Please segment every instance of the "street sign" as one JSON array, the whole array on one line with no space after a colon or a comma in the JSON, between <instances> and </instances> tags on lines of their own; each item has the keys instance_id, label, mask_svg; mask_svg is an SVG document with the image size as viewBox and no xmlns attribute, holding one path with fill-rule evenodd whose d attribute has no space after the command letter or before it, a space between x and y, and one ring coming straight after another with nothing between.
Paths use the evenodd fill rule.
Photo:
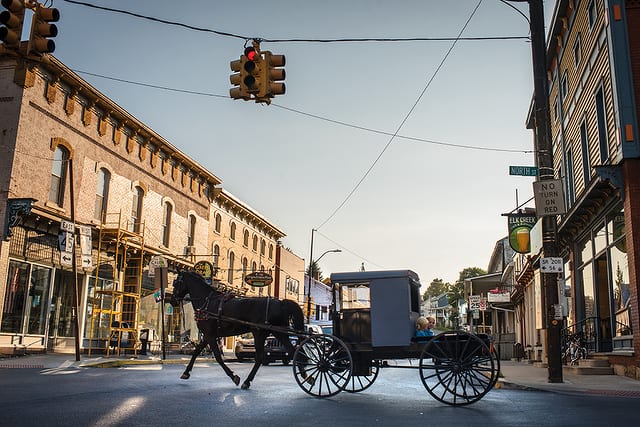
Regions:
<instances>
[{"instance_id":1,"label":"street sign","mask_svg":"<svg viewBox=\"0 0 640 427\"><path fill-rule=\"evenodd\" d=\"M482 311L486 311L487 309L487 299L485 298L481 298L480 301L479 306L479 310Z\"/></svg>"},{"instance_id":2,"label":"street sign","mask_svg":"<svg viewBox=\"0 0 640 427\"><path fill-rule=\"evenodd\" d=\"M563 273L563 259L560 257L547 257L540 259L540 271L543 273Z\"/></svg>"},{"instance_id":3,"label":"street sign","mask_svg":"<svg viewBox=\"0 0 640 427\"><path fill-rule=\"evenodd\" d=\"M566 209L564 201L564 194L561 180L557 180L549 180L537 181L533 183L533 188L537 215L542 216L557 215L566 213Z\"/></svg>"},{"instance_id":4,"label":"street sign","mask_svg":"<svg viewBox=\"0 0 640 427\"><path fill-rule=\"evenodd\" d=\"M160 256L153 256L150 261L149 264L149 271L148 273L149 277L155 277L155 269L158 268L164 268L168 267L168 263L166 259L164 257Z\"/></svg>"},{"instance_id":5,"label":"street sign","mask_svg":"<svg viewBox=\"0 0 640 427\"><path fill-rule=\"evenodd\" d=\"M479 295L470 295L469 298L469 309L472 310L480 310L481 300L481 296Z\"/></svg>"},{"instance_id":6,"label":"street sign","mask_svg":"<svg viewBox=\"0 0 640 427\"><path fill-rule=\"evenodd\" d=\"M538 167L532 166L509 166L509 174L511 175L526 176L537 176L538 174Z\"/></svg>"}]
</instances>

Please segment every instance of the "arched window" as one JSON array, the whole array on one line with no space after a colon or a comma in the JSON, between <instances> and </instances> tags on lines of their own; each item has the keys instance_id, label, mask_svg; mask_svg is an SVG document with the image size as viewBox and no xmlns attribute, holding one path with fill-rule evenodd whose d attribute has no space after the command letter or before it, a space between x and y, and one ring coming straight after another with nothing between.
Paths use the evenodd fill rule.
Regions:
<instances>
[{"instance_id":1,"label":"arched window","mask_svg":"<svg viewBox=\"0 0 640 427\"><path fill-rule=\"evenodd\" d=\"M130 230L138 233L141 229L142 216L142 212L144 193L143 189L139 186L135 186L133 193L133 200L132 204L130 226Z\"/></svg>"},{"instance_id":2,"label":"arched window","mask_svg":"<svg viewBox=\"0 0 640 427\"><path fill-rule=\"evenodd\" d=\"M248 259L245 257L243 257L242 262L242 278L244 282L244 278L248 273Z\"/></svg>"},{"instance_id":3,"label":"arched window","mask_svg":"<svg viewBox=\"0 0 640 427\"><path fill-rule=\"evenodd\" d=\"M230 239L235 241L236 235L236 226L235 222L231 222L230 227Z\"/></svg>"},{"instance_id":4,"label":"arched window","mask_svg":"<svg viewBox=\"0 0 640 427\"><path fill-rule=\"evenodd\" d=\"M54 152L52 165L49 198L50 201L62 207L64 198L64 192L69 155L69 151L65 148L61 146L57 146Z\"/></svg>"},{"instance_id":5,"label":"arched window","mask_svg":"<svg viewBox=\"0 0 640 427\"><path fill-rule=\"evenodd\" d=\"M255 261L253 262L252 263L252 272L256 272L257 270L257 265Z\"/></svg>"},{"instance_id":6,"label":"arched window","mask_svg":"<svg viewBox=\"0 0 640 427\"><path fill-rule=\"evenodd\" d=\"M269 246L269 250L268 255L269 259L273 259L273 248L274 250L273 244L270 244Z\"/></svg>"},{"instance_id":7,"label":"arched window","mask_svg":"<svg viewBox=\"0 0 640 427\"><path fill-rule=\"evenodd\" d=\"M213 258L213 266L215 269L219 268L219 264L220 248L216 243L215 245L214 243L212 252Z\"/></svg>"},{"instance_id":8,"label":"arched window","mask_svg":"<svg viewBox=\"0 0 640 427\"><path fill-rule=\"evenodd\" d=\"M258 239L256 235L254 235L252 241L252 247L253 251L257 251L258 241Z\"/></svg>"},{"instance_id":9,"label":"arched window","mask_svg":"<svg viewBox=\"0 0 640 427\"><path fill-rule=\"evenodd\" d=\"M221 231L221 219L222 221L221 215L217 213L215 216L215 224L214 229L216 233L220 233Z\"/></svg>"},{"instance_id":10,"label":"arched window","mask_svg":"<svg viewBox=\"0 0 640 427\"><path fill-rule=\"evenodd\" d=\"M260 255L263 256L265 255L266 245L266 243L264 239L261 239L260 246Z\"/></svg>"},{"instance_id":11,"label":"arched window","mask_svg":"<svg viewBox=\"0 0 640 427\"><path fill-rule=\"evenodd\" d=\"M191 214L190 213L189 218L188 235L187 246L194 246L195 242L196 223L196 219L195 215Z\"/></svg>"},{"instance_id":12,"label":"arched window","mask_svg":"<svg viewBox=\"0 0 640 427\"><path fill-rule=\"evenodd\" d=\"M228 276L227 280L229 284L233 284L234 269L235 255L233 252L230 252L229 255L228 272Z\"/></svg>"},{"instance_id":13,"label":"arched window","mask_svg":"<svg viewBox=\"0 0 640 427\"><path fill-rule=\"evenodd\" d=\"M169 247L170 240L171 226L172 215L173 207L169 202L165 202L164 205L163 213L162 234L163 244L165 247Z\"/></svg>"},{"instance_id":14,"label":"arched window","mask_svg":"<svg viewBox=\"0 0 640 427\"><path fill-rule=\"evenodd\" d=\"M249 245L249 231L245 229L243 233L243 245L246 247L250 246Z\"/></svg>"},{"instance_id":15,"label":"arched window","mask_svg":"<svg viewBox=\"0 0 640 427\"><path fill-rule=\"evenodd\" d=\"M111 175L109 171L104 168L100 168L98 172L98 177L94 210L94 219L101 221L105 221L106 212L107 210L109 187Z\"/></svg>"}]
</instances>

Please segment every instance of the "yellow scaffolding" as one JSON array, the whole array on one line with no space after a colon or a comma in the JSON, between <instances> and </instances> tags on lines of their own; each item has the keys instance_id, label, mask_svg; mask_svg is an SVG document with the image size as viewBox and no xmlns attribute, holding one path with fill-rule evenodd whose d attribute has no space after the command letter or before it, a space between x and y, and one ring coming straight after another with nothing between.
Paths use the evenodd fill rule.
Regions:
<instances>
[{"instance_id":1,"label":"yellow scaffolding","mask_svg":"<svg viewBox=\"0 0 640 427\"><path fill-rule=\"evenodd\" d=\"M138 347L138 324L142 286L142 278L144 254L144 223L134 223L123 217L121 213L105 214L100 227L97 263L97 273L94 281L89 337L87 348L89 356L94 349L107 355L128 353L137 355Z\"/></svg>"}]
</instances>

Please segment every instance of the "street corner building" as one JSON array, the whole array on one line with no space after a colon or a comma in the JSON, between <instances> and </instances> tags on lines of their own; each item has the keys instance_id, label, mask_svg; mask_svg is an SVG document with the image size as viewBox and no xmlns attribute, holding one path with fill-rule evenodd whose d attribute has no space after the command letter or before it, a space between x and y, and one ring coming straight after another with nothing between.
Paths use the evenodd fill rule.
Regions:
<instances>
[{"instance_id":1,"label":"street corner building","mask_svg":"<svg viewBox=\"0 0 640 427\"><path fill-rule=\"evenodd\" d=\"M640 99L640 2L615 0L556 1L547 36L546 62L554 178L562 183L566 213L557 216L557 249L562 261L562 273L558 274L559 304L555 307L546 306L544 281L539 262L546 255L537 248L530 253L517 255L514 264L514 288L512 296L516 311L516 338L525 356L534 361L547 362L546 330L550 316L563 323L563 342L573 335L579 335L591 358L601 360L617 374L640 379L640 185L640 132L638 127ZM532 104L528 126L536 129Z\"/></svg>"},{"instance_id":2,"label":"street corner building","mask_svg":"<svg viewBox=\"0 0 640 427\"><path fill-rule=\"evenodd\" d=\"M200 260L211 263L212 284L238 294L276 296L301 302L302 286L293 286L304 281L304 261L280 244L286 234L261 214L222 188L222 181L50 55L36 59L0 51L0 217L2 236L0 244L0 354L53 351L72 353L77 346L87 354L129 354L141 351L140 334L151 344L162 341L161 331L166 328L164 342L176 348L197 331L190 306L171 308L168 299L177 270L193 268ZM254 288L247 285L243 277L254 271L268 272L274 279L269 287ZM149 268L153 257L164 257L169 273L162 284ZM227 348L233 348L233 338L227 339Z\"/></svg>"}]
</instances>

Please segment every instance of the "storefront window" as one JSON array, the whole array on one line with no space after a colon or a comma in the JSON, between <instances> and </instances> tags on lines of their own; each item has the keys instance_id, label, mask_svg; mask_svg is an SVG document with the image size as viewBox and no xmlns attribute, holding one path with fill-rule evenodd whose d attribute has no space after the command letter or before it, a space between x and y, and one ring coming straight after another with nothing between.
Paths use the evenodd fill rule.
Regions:
<instances>
[{"instance_id":1,"label":"storefront window","mask_svg":"<svg viewBox=\"0 0 640 427\"><path fill-rule=\"evenodd\" d=\"M584 310L585 308L584 318L587 318L595 316L595 298L593 278L593 267L591 263L585 265L581 272L582 272L583 293L584 297Z\"/></svg>"},{"instance_id":2,"label":"storefront window","mask_svg":"<svg viewBox=\"0 0 640 427\"><path fill-rule=\"evenodd\" d=\"M101 339L105 339L109 337L110 327L110 311L112 308L113 293L99 291L114 291L114 281L105 279L97 279L97 288L96 286L96 277L90 277L87 290L87 307L84 332L84 338Z\"/></svg>"},{"instance_id":3,"label":"storefront window","mask_svg":"<svg viewBox=\"0 0 640 427\"><path fill-rule=\"evenodd\" d=\"M595 231L594 236L595 253L597 254L606 248L607 243L606 240L606 231L603 223L601 223Z\"/></svg>"},{"instance_id":4,"label":"storefront window","mask_svg":"<svg viewBox=\"0 0 640 427\"><path fill-rule=\"evenodd\" d=\"M579 262L580 263L588 262L592 257L592 250L591 241L590 239L586 239L586 240L580 243L577 248L577 253L578 253L580 257Z\"/></svg>"},{"instance_id":5,"label":"storefront window","mask_svg":"<svg viewBox=\"0 0 640 427\"><path fill-rule=\"evenodd\" d=\"M4 304L1 328L1 332L18 333L22 333L23 315L25 304L25 297L27 290L29 268L29 264L15 261L10 261L8 279Z\"/></svg>"},{"instance_id":6,"label":"storefront window","mask_svg":"<svg viewBox=\"0 0 640 427\"><path fill-rule=\"evenodd\" d=\"M629 300L629 285L628 258L626 252L620 249L624 249L624 238L611 247L610 254L613 280L614 304L615 309L619 310L626 307Z\"/></svg>"},{"instance_id":7,"label":"storefront window","mask_svg":"<svg viewBox=\"0 0 640 427\"><path fill-rule=\"evenodd\" d=\"M50 286L51 270L52 269L38 266L33 266L31 276L29 292L27 298L28 315L27 320L27 333L32 334L45 335L45 325L47 312L48 296Z\"/></svg>"}]
</instances>

